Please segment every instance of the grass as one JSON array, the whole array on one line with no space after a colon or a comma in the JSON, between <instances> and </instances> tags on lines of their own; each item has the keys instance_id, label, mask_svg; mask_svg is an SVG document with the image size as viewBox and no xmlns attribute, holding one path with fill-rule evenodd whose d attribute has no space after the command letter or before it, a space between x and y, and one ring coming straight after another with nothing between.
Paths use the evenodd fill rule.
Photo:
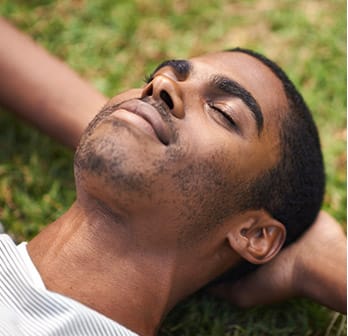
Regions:
<instances>
[{"instance_id":1,"label":"grass","mask_svg":"<svg viewBox=\"0 0 348 336\"><path fill-rule=\"evenodd\" d=\"M287 72L302 92L311 109L320 130L327 172L327 190L324 207L345 226L346 221L346 1L294 0L281 0L276 2L268 0L252 1L205 0L195 1L144 0L96 1L7 0L0 2L0 14L8 18L49 50L67 62L106 95L111 96L121 90L142 84L144 75L152 70L158 62L168 58L186 58L208 52L238 46L248 47L264 53L278 62ZM17 240L29 239L45 225L64 212L74 198L74 186L72 170L72 153L50 139L13 118L6 110L0 113L1 124L0 143L0 217L6 228ZM306 300L294 300L278 305L267 307L260 307L243 311L200 294L181 304L169 315L160 331L161 335L346 335L345 317Z\"/></svg>"}]
</instances>

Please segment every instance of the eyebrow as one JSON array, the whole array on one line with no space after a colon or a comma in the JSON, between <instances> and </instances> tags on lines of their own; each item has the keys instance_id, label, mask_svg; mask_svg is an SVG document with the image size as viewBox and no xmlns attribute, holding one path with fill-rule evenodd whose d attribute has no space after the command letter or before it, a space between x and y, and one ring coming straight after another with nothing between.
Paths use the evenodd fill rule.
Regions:
<instances>
[{"instance_id":1,"label":"eyebrow","mask_svg":"<svg viewBox=\"0 0 348 336\"><path fill-rule=\"evenodd\" d=\"M260 134L263 128L263 115L260 107L256 100L251 93L235 81L225 76L221 75L214 75L211 80L211 85L221 91L227 94L235 96L241 99L244 103L249 108L252 113L257 125L257 129L260 136Z\"/></svg>"},{"instance_id":2,"label":"eyebrow","mask_svg":"<svg viewBox=\"0 0 348 336\"><path fill-rule=\"evenodd\" d=\"M210 85L226 94L235 96L241 99L244 103L249 109L251 111L256 122L258 132L259 136L263 128L263 123L264 121L262 112L260 107L258 103L251 93L237 82L223 75L215 75L211 78ZM177 60L173 59L171 60L167 60L163 62L159 65L157 67L145 81L149 82L152 80L156 72L162 68L168 66L173 68L175 72L182 76L187 77L193 69L191 62L184 60Z\"/></svg>"},{"instance_id":3,"label":"eyebrow","mask_svg":"<svg viewBox=\"0 0 348 336\"><path fill-rule=\"evenodd\" d=\"M149 82L153 79L154 74L162 68L168 66L174 69L174 71L180 75L181 76L186 77L192 70L192 65L189 61L185 60L179 60L173 59L171 60L167 60L163 62L159 65L157 67L150 75L147 79L146 81Z\"/></svg>"}]
</instances>

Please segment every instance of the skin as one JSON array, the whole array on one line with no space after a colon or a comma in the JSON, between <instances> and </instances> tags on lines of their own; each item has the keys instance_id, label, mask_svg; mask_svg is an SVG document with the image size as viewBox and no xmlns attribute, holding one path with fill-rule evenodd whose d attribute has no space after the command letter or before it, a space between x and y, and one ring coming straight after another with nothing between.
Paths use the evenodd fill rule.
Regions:
<instances>
[{"instance_id":1,"label":"skin","mask_svg":"<svg viewBox=\"0 0 348 336\"><path fill-rule=\"evenodd\" d=\"M0 88L0 101L2 106L28 121L69 147L77 147L81 134L95 114L106 103L106 98L65 64L36 44L30 38L16 29L0 16Z\"/></svg>"},{"instance_id":2,"label":"skin","mask_svg":"<svg viewBox=\"0 0 348 336\"><path fill-rule=\"evenodd\" d=\"M103 210L94 223L90 217L94 205L90 202L89 211L79 208L78 201L67 214L51 225L35 241L31 242L31 253L36 255L37 263L41 265L41 270L45 275L45 283L63 293L69 293L81 301L102 312L112 311L112 315L118 322L125 321L130 327L135 323L122 305L122 311L117 311L117 305L124 297L123 306L126 302L129 309L133 308L133 317L137 317L140 327L144 325L149 331L160 319L165 307L170 306L169 301L165 303L165 293L170 293L165 288L165 281L171 277L164 277L165 271L162 266L166 260L166 255L162 256L163 264L157 255L160 266L151 279L149 270L146 275L149 279L142 279L143 274L138 274L136 264L143 268L146 261L144 255L140 256L138 265L128 252L128 245L116 240L121 231L116 236L112 225L108 233L107 226L103 227L100 218L108 218ZM7 107L10 111L28 120L48 134L75 149L82 133L99 108L108 100L63 63L47 52L0 17L0 39L6 48L2 48L0 54L0 104ZM338 223L324 211L318 218L310 230L296 243L284 250L269 263L237 284L227 284L216 289L215 293L241 307L267 303L300 295L308 297L339 311L346 312L346 238ZM233 264L228 238L223 249L214 255L213 262L208 265L216 273L221 272L215 265L227 258ZM121 102L127 99L140 97L143 89L136 89L112 99L111 105ZM100 278L107 266L110 271L113 264L119 264L120 270L129 269L118 282L121 271L106 279ZM158 282L160 275L164 285L154 289L146 286L146 280ZM39 64L45 69L45 76L41 76L31 64ZM202 265L206 268L203 252L201 258L193 268L197 273L197 265ZM136 274L136 278L130 285L127 276L131 277ZM159 288L164 300L156 298ZM79 279L93 279L86 284ZM104 258L97 257L101 248ZM188 278L187 284L191 283L196 278ZM118 294L112 285L117 282ZM58 92L60 104L56 104ZM55 266L62 271L58 275ZM144 309L146 300L149 309ZM316 282L318 286L307 286ZM15 55L26 55L19 58Z\"/></svg>"},{"instance_id":3,"label":"skin","mask_svg":"<svg viewBox=\"0 0 348 336\"><path fill-rule=\"evenodd\" d=\"M119 96L109 102L85 132L75 156L75 169L77 200L68 212L30 242L28 250L46 285L50 289L69 296L93 308L143 335L155 334L162 319L176 303L234 265L243 257L258 263L266 262L276 255L285 239L285 227L262 210L239 213L236 208L240 184L259 175L276 163L279 155L277 129L272 116L276 106L284 107L285 99L280 83L270 70L257 60L245 54L217 53L191 59L192 70L183 76L170 66L162 67L141 93L142 101L134 100L133 91L122 96L127 102L119 104ZM258 103L263 114L263 130L259 132L253 114L241 99L217 89L211 82L211 75L222 75L235 81L248 90ZM147 123L135 114L133 104L144 113L149 103L153 105L162 118L166 144L155 134L158 127L152 132ZM206 102L210 101L230 109L238 129ZM171 97L172 104L160 94L164 91ZM89 277L92 281L81 283L80 279ZM197 264L204 266L197 274ZM268 89L260 83L267 81Z\"/></svg>"},{"instance_id":4,"label":"skin","mask_svg":"<svg viewBox=\"0 0 348 336\"><path fill-rule=\"evenodd\" d=\"M248 276L233 284L227 283L212 288L210 292L219 297L228 300L239 307L246 308L257 305L277 302L300 296L309 298L332 309L347 314L347 272L346 268L347 262L347 242L345 234L338 222L322 210L315 222L301 238L281 252L276 258Z\"/></svg>"},{"instance_id":5,"label":"skin","mask_svg":"<svg viewBox=\"0 0 348 336\"><path fill-rule=\"evenodd\" d=\"M143 91L144 100L166 106L159 96L160 90L167 90L175 103L171 111L164 109L163 115L169 129L170 144L165 146L155 137L147 136L145 125L131 114L117 105L113 108L113 100L105 107L106 115L97 120L88 131L81 146L77 151L75 164L83 170L78 177L82 187L95 190L94 196L103 201L115 212L124 217L130 217L136 212L139 219L144 217L151 221L152 211L156 207L156 217L153 221L158 221L158 211L162 210L164 218L177 216L181 224L184 241L186 228L191 226L191 209L196 208L201 215L197 220L197 231L189 233L197 235L204 227L206 232L215 221L222 221L235 210L234 202L230 201L231 193L241 192L239 184L254 178L277 162L278 152L278 142L274 119L270 117L280 96L285 100L278 82L266 67L262 68L268 81L276 88L273 98L265 100L266 92L262 85L247 86L253 75L238 74L238 67L253 66L249 72L257 72L260 64L252 58L244 55L213 54L206 58L202 57L192 60L194 67L193 73L183 80L175 78L174 68L166 67L161 69L150 84ZM265 128L259 137L252 114L239 98L216 92L207 84L211 75L220 72L227 74L254 93L255 98L259 101L265 117ZM239 131L230 127L222 115L207 105L208 98L233 110L233 116L238 124ZM205 204L206 200L200 196L208 193L221 195L210 208ZM101 188L99 174L104 174ZM174 207L172 201L172 195L176 195ZM153 92L152 96L147 96L151 87ZM97 146L103 146L102 152L97 150ZM115 188L119 190L117 194L113 196ZM132 156L128 155L129 151L135 152ZM148 229L152 238L153 231ZM214 62L215 58L223 62ZM97 166L96 161L103 164ZM166 190L162 190L165 182Z\"/></svg>"}]
</instances>

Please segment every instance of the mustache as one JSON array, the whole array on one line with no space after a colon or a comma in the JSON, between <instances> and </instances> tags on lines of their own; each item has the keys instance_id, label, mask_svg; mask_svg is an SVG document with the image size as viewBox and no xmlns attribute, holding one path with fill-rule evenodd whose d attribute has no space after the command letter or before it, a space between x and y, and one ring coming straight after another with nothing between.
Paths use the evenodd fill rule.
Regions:
<instances>
[{"instance_id":1,"label":"mustache","mask_svg":"<svg viewBox=\"0 0 348 336\"><path fill-rule=\"evenodd\" d=\"M168 109L164 103L160 101L156 101L154 100L150 97L144 97L140 99L140 100L150 105L155 108L165 122L170 123L172 123L172 116Z\"/></svg>"},{"instance_id":2,"label":"mustache","mask_svg":"<svg viewBox=\"0 0 348 336\"><path fill-rule=\"evenodd\" d=\"M162 119L167 125L171 131L173 135L176 141L178 137L178 132L175 126L173 121L173 117L168 108L163 102L157 101L150 97L144 97L139 99L140 100L154 107L159 114ZM105 104L100 111L90 123L86 129L86 133L91 133L97 125L114 112L123 104L128 101L135 99L133 97L132 99L126 100L116 104L108 105L108 103Z\"/></svg>"},{"instance_id":3,"label":"mustache","mask_svg":"<svg viewBox=\"0 0 348 336\"><path fill-rule=\"evenodd\" d=\"M164 121L168 122L172 122L172 119L171 114L167 109L164 103L156 101L149 97L144 97L139 99L140 100L150 105L155 108ZM108 116L118 109L121 105L128 101L132 100L135 98L128 100L115 104L111 105L106 104L97 115L96 117L100 116L101 117L97 119L103 118Z\"/></svg>"}]
</instances>

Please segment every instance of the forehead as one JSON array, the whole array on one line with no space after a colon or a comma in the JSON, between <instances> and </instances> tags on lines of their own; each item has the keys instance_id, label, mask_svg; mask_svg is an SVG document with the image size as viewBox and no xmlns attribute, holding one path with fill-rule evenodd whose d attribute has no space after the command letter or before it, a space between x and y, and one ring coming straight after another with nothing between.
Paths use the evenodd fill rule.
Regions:
<instances>
[{"instance_id":1,"label":"forehead","mask_svg":"<svg viewBox=\"0 0 348 336\"><path fill-rule=\"evenodd\" d=\"M230 78L237 82L252 94L260 106L264 116L265 123L269 126L274 122L278 122L280 117L280 112L287 106L287 102L283 87L281 82L271 70L258 59L242 52L218 52L196 57L191 59L193 70L196 74L221 74Z\"/></svg>"}]
</instances>

